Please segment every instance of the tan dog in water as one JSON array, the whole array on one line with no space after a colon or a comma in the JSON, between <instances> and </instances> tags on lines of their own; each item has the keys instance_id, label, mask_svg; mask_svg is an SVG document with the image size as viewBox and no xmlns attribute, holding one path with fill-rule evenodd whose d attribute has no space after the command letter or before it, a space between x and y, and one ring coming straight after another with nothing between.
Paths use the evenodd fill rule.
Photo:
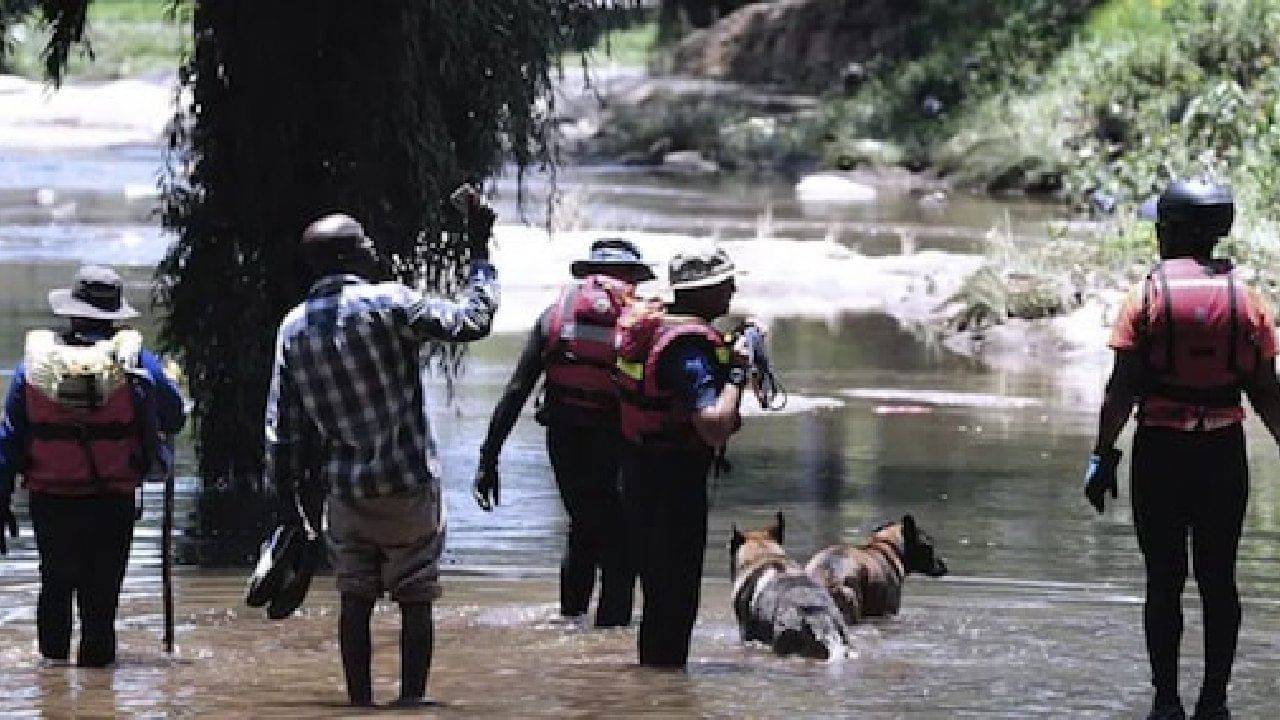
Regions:
<instances>
[{"instance_id":1,"label":"tan dog in water","mask_svg":"<svg viewBox=\"0 0 1280 720\"><path fill-rule=\"evenodd\" d=\"M769 644L778 655L798 655L815 659L828 659L848 645L847 630L838 609L825 589L808 576L800 566L788 558L783 548L784 520L782 513L778 513L776 525L767 529L740 531L734 526L730 548L733 605L743 641L758 640Z\"/></svg>"},{"instance_id":2,"label":"tan dog in water","mask_svg":"<svg viewBox=\"0 0 1280 720\"><path fill-rule=\"evenodd\" d=\"M854 624L865 618L896 614L900 608L903 582L907 573L918 572L934 578L948 573L946 565L936 554L932 539L918 528L912 516L908 514L901 521L889 523L876 529L867 541L859 546L835 545L819 551L807 563L805 571L815 581L827 589L847 624Z\"/></svg>"}]
</instances>

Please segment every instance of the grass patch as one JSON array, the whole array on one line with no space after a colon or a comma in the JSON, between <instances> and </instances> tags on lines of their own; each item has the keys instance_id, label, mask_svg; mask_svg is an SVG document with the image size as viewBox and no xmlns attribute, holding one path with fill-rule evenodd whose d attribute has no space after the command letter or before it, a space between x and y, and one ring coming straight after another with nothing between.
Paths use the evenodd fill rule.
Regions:
<instances>
[{"instance_id":1,"label":"grass patch","mask_svg":"<svg viewBox=\"0 0 1280 720\"><path fill-rule=\"evenodd\" d=\"M658 27L656 22L643 22L632 26L607 32L600 39L588 52L589 61L594 65L607 64L626 67L646 67L651 54L657 43Z\"/></svg>"},{"instance_id":2,"label":"grass patch","mask_svg":"<svg viewBox=\"0 0 1280 720\"><path fill-rule=\"evenodd\" d=\"M90 5L86 30L89 52L79 48L73 52L65 78L85 80L115 79L143 73L176 71L183 49L190 41L189 6L183 5L176 13L170 3L163 0L97 0ZM34 78L44 76L41 55L48 40L48 29L35 15L10 28L11 54L6 60L11 72Z\"/></svg>"}]
</instances>

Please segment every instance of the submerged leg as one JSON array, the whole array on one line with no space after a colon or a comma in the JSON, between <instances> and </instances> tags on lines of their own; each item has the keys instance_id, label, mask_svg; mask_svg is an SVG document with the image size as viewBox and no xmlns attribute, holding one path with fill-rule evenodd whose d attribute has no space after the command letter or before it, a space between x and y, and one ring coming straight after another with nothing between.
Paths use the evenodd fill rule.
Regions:
<instances>
[{"instance_id":1,"label":"submerged leg","mask_svg":"<svg viewBox=\"0 0 1280 720\"><path fill-rule=\"evenodd\" d=\"M36 622L39 651L48 660L64 661L69 659L73 619L72 604L76 586L83 574L83 559L77 533L78 517L73 513L75 506L66 499L39 493L31 493L29 506L40 562L39 570L41 582L37 600Z\"/></svg>"},{"instance_id":2,"label":"submerged leg","mask_svg":"<svg viewBox=\"0 0 1280 720\"><path fill-rule=\"evenodd\" d=\"M372 704L371 672L371 650L370 620L376 598L343 593L341 597L340 632L340 648L349 701L354 706L367 706Z\"/></svg>"},{"instance_id":3,"label":"submerged leg","mask_svg":"<svg viewBox=\"0 0 1280 720\"><path fill-rule=\"evenodd\" d=\"M408 706L432 704L426 695L426 686L430 670L433 648L433 634L432 603L425 602L401 602L402 625L400 642L401 662L401 675L400 696L393 704L399 706Z\"/></svg>"}]
</instances>

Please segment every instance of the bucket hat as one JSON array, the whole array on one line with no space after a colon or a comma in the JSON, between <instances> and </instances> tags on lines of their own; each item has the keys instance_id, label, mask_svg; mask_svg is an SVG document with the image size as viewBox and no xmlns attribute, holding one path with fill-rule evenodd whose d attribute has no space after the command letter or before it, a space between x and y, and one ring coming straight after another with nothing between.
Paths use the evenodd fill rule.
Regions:
<instances>
[{"instance_id":1,"label":"bucket hat","mask_svg":"<svg viewBox=\"0 0 1280 720\"><path fill-rule=\"evenodd\" d=\"M644 261L640 252L636 245L630 241L619 238L603 238L592 242L587 258L574 261L570 266L570 271L574 278L582 278L588 275L623 268L635 269L641 273L640 280L651 280L656 277L650 265Z\"/></svg>"},{"instance_id":2,"label":"bucket hat","mask_svg":"<svg viewBox=\"0 0 1280 720\"><path fill-rule=\"evenodd\" d=\"M55 289L49 292L48 299L53 314L60 316L115 321L135 318L140 314L123 299L123 282L118 273L107 267L90 265L80 268L74 277L71 288Z\"/></svg>"},{"instance_id":3,"label":"bucket hat","mask_svg":"<svg viewBox=\"0 0 1280 720\"><path fill-rule=\"evenodd\" d=\"M676 253L671 259L669 265L669 284L673 290L687 290L714 286L746 273L737 269L732 260L723 249L717 247Z\"/></svg>"}]
</instances>

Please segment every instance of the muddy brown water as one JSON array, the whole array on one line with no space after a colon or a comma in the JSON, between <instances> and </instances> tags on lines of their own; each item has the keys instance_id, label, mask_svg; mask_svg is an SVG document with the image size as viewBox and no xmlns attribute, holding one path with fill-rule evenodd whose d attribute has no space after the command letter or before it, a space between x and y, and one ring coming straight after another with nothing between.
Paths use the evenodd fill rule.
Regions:
<instances>
[{"instance_id":1,"label":"muddy brown water","mask_svg":"<svg viewBox=\"0 0 1280 720\"><path fill-rule=\"evenodd\" d=\"M1140 717L1150 701L1141 632L1141 568L1125 496L1098 518L1080 497L1080 474L1092 434L1100 373L1051 367L1012 375L948 354L884 317L864 314L820 321L782 320L773 329L775 361L792 396L787 412L751 415L730 449L734 472L714 481L703 598L688 673L648 673L634 667L635 629L596 631L557 617L555 577L565 524L536 423L522 418L502 456L503 504L492 514L481 513L469 498L469 480L487 416L519 349L520 337L499 335L475 346L455 405L435 395L432 409L444 452L449 534L430 693L442 704L420 715L440 717L1073 718ZM320 578L299 615L276 623L242 604L245 573L180 567L177 580L178 650L172 658L162 653L156 530L158 497L149 489L120 608L121 662L109 670L42 666L35 651L34 612L37 570L29 523L11 554L0 562L0 717L348 717L336 644L336 597L329 578ZM936 541L953 574L942 579L909 578L900 616L856 626L848 657L825 663L777 658L761 647L741 644L729 605L727 542L730 525L762 526L780 509L788 519L788 546L799 559L828 542L859 540L877 524L911 512ZM121 186L151 182L153 155L135 149L39 155L0 151L0 367L11 368L20 354L22 332L46 322L44 294L86 260L126 264L134 300L145 303L145 279L165 241L146 219L147 200L125 199ZM775 233L802 241L832 232L870 252L896 252L903 224L927 226L921 242L962 251L973 248L993 220L1032 223L1037 210L955 199L944 209L925 212L909 198L816 215L797 206L783 186L712 185L608 171L580 171L561 178L598 221L616 228L755 233L762 206L771 205ZM1249 422L1253 491L1239 560L1245 616L1231 698L1238 718L1273 718L1280 685L1280 459L1258 424ZM375 695L393 698L397 673L395 608L387 605L375 614ZM1193 699L1200 671L1200 623L1193 582L1188 583L1183 696ZM195 486L189 448L183 447L180 507L188 511ZM74 206L55 217L33 194L46 185Z\"/></svg>"}]
</instances>

